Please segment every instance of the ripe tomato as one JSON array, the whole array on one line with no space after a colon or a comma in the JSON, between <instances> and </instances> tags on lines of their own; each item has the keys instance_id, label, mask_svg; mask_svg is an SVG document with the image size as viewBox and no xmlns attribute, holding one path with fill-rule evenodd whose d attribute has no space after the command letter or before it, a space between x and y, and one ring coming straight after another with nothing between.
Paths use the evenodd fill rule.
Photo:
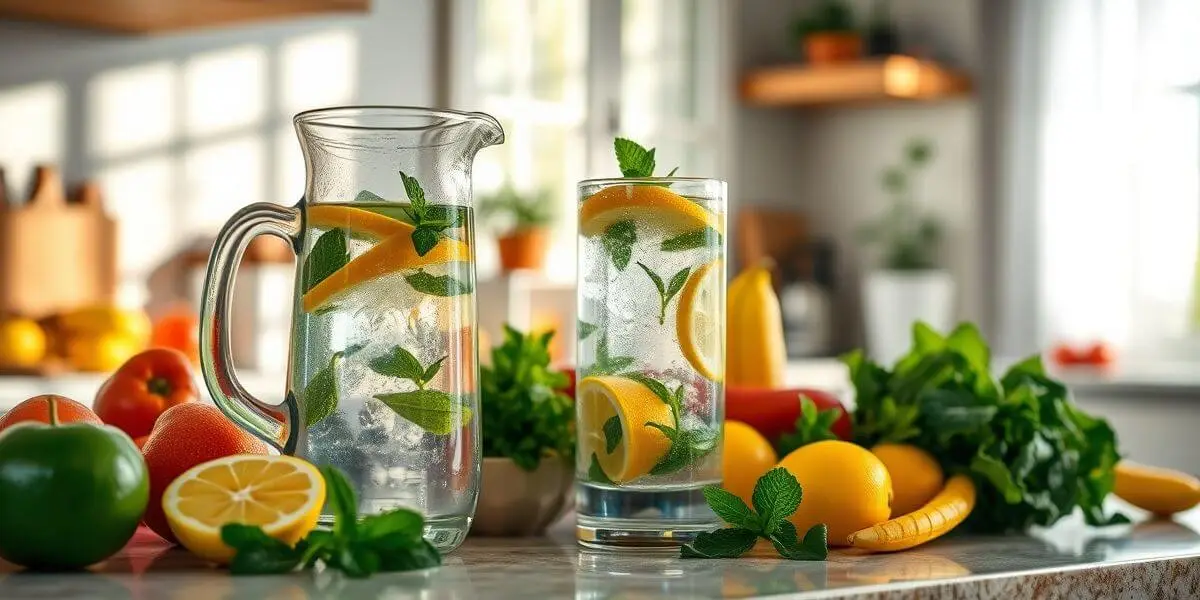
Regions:
<instances>
[{"instance_id":1,"label":"ripe tomato","mask_svg":"<svg viewBox=\"0 0 1200 600\"><path fill-rule=\"evenodd\" d=\"M152 348L133 357L118 369L100 388L94 405L96 413L104 423L115 426L134 438L149 435L159 415L169 407L196 400L199 395L187 358L178 351L166 348Z\"/></svg>"},{"instance_id":2,"label":"ripe tomato","mask_svg":"<svg viewBox=\"0 0 1200 600\"><path fill-rule=\"evenodd\" d=\"M726 387L726 419L740 421L750 425L769 440L776 441L781 435L794 431L796 421L800 414L801 404L799 398L802 393L812 399L819 411L834 408L843 413L830 430L842 440L852 440L852 424L848 414L839 400L831 394L820 390L799 388L793 389L774 389Z\"/></svg>"},{"instance_id":3,"label":"ripe tomato","mask_svg":"<svg viewBox=\"0 0 1200 600\"><path fill-rule=\"evenodd\" d=\"M199 328L197 315L190 308L179 307L162 316L154 323L151 339L151 345L156 347L171 348L183 353L188 359L192 365L199 365Z\"/></svg>"}]
</instances>

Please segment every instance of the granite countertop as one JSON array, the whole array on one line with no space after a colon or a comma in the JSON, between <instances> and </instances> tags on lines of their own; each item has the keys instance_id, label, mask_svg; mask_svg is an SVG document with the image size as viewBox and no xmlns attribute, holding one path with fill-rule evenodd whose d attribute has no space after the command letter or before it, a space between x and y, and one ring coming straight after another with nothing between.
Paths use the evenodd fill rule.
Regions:
<instances>
[{"instance_id":1,"label":"granite countertop","mask_svg":"<svg viewBox=\"0 0 1200 600\"><path fill-rule=\"evenodd\" d=\"M221 570L206 566L181 549L169 547L144 530L120 554L89 572L73 574L18 573L11 565L0 564L0 598L192 599L437 598L654 598L674 596L688 598L837 598L847 596L875 598L1000 598L1055 597L1086 598L1131 597L1200 598L1200 509L1170 521L1151 521L1100 530L1086 528L1076 519L1028 536L954 537L898 554L868 555L846 550L834 551L827 562L792 562L776 559L768 549L756 550L751 557L733 560L680 560L668 554L600 553L580 551L575 545L569 519L554 527L546 538L469 538L464 546L447 557L442 568L423 572L383 574L364 580L348 580L329 572L263 577L233 577Z\"/></svg>"}]
</instances>

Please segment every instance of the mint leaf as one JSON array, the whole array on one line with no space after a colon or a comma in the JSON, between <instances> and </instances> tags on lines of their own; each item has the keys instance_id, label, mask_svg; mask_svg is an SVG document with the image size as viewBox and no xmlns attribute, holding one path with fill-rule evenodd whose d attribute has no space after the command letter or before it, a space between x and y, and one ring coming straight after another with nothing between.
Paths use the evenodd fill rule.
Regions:
<instances>
[{"instance_id":1,"label":"mint leaf","mask_svg":"<svg viewBox=\"0 0 1200 600\"><path fill-rule=\"evenodd\" d=\"M347 264L350 258L347 246L347 236L345 231L341 229L331 229L318 237L305 260L303 274L304 293L310 291L317 285Z\"/></svg>"},{"instance_id":2,"label":"mint leaf","mask_svg":"<svg viewBox=\"0 0 1200 600\"><path fill-rule=\"evenodd\" d=\"M594 324L588 323L582 320L578 320L578 339L581 341L585 340L593 334L598 328L598 326Z\"/></svg>"},{"instance_id":3,"label":"mint leaf","mask_svg":"<svg viewBox=\"0 0 1200 600\"><path fill-rule=\"evenodd\" d=\"M626 373L624 376L645 386L668 406L671 406L673 401L673 395L669 389L662 383L652 378L640 373Z\"/></svg>"},{"instance_id":4,"label":"mint leaf","mask_svg":"<svg viewBox=\"0 0 1200 600\"><path fill-rule=\"evenodd\" d=\"M362 190L354 197L354 202L366 202L377 203L386 202L386 200L373 192L366 190Z\"/></svg>"},{"instance_id":5,"label":"mint leaf","mask_svg":"<svg viewBox=\"0 0 1200 600\"><path fill-rule=\"evenodd\" d=\"M617 374L632 365L635 359L627 356L610 356L608 345L607 336L602 335L598 339L596 346L596 354L592 365L586 371L585 375L592 375Z\"/></svg>"},{"instance_id":6,"label":"mint leaf","mask_svg":"<svg viewBox=\"0 0 1200 600\"><path fill-rule=\"evenodd\" d=\"M619 417L614 416L605 421L603 428L603 432L605 439L606 453L611 454L621 442L623 431L621 426Z\"/></svg>"},{"instance_id":7,"label":"mint leaf","mask_svg":"<svg viewBox=\"0 0 1200 600\"><path fill-rule=\"evenodd\" d=\"M332 414L338 406L338 392L337 385L340 362L343 356L343 352L336 352L331 356L329 364L319 370L310 380L305 387L303 394L305 421L305 426L310 427Z\"/></svg>"},{"instance_id":8,"label":"mint leaf","mask_svg":"<svg viewBox=\"0 0 1200 600\"><path fill-rule=\"evenodd\" d=\"M805 445L825 440L835 440L840 438L832 432L832 427L841 416L841 412L836 408L818 409L814 401L806 395L800 394L799 399L801 406L801 412L795 423L795 428L793 432L782 435L777 444L777 451L780 456L784 456Z\"/></svg>"},{"instance_id":9,"label":"mint leaf","mask_svg":"<svg viewBox=\"0 0 1200 600\"><path fill-rule=\"evenodd\" d=\"M810 528L801 542L798 538L798 534L794 524L785 520L769 538L778 553L786 559L793 560L821 561L826 559L828 555L827 538L827 528L825 524L817 524Z\"/></svg>"},{"instance_id":10,"label":"mint leaf","mask_svg":"<svg viewBox=\"0 0 1200 600\"><path fill-rule=\"evenodd\" d=\"M411 234L411 238L413 242L414 248L419 256L424 256L435 247L442 237L439 229L422 224L417 226Z\"/></svg>"},{"instance_id":11,"label":"mint leaf","mask_svg":"<svg viewBox=\"0 0 1200 600\"><path fill-rule=\"evenodd\" d=\"M665 323L666 310L672 298L680 291L687 281L690 271L690 267L686 267L674 275L671 279L669 284L664 284L662 277L657 274L640 261L636 263L646 274L653 282L658 292L660 301L660 306L659 321L660 325Z\"/></svg>"},{"instance_id":12,"label":"mint leaf","mask_svg":"<svg viewBox=\"0 0 1200 600\"><path fill-rule=\"evenodd\" d=\"M651 469L650 474L655 475L664 475L674 473L679 471L703 457L715 449L719 436L714 430L706 427L698 427L691 429L676 430L656 423L646 423L650 426L660 429L671 439L671 446L666 455ZM677 431L673 436L669 431Z\"/></svg>"},{"instance_id":13,"label":"mint leaf","mask_svg":"<svg viewBox=\"0 0 1200 600\"><path fill-rule=\"evenodd\" d=\"M667 286L666 295L666 302L669 302L675 295L679 293L687 281L690 273L690 267L686 267L674 275Z\"/></svg>"},{"instance_id":14,"label":"mint leaf","mask_svg":"<svg viewBox=\"0 0 1200 600\"><path fill-rule=\"evenodd\" d=\"M390 546L402 543L410 545L417 545L422 539L424 524L424 518L417 512L407 509L400 508L383 513L365 517L358 525L357 537L361 540L386 540Z\"/></svg>"},{"instance_id":15,"label":"mint leaf","mask_svg":"<svg viewBox=\"0 0 1200 600\"><path fill-rule=\"evenodd\" d=\"M754 531L741 528L727 528L709 532L701 532L695 539L681 547L680 558L702 558L706 559L725 558L738 558L753 548L758 537Z\"/></svg>"},{"instance_id":16,"label":"mint leaf","mask_svg":"<svg viewBox=\"0 0 1200 600\"><path fill-rule=\"evenodd\" d=\"M428 215L426 198L423 189L415 177L411 177L401 171L399 172L407 196L411 204L411 209L415 217L419 220L423 219Z\"/></svg>"},{"instance_id":17,"label":"mint leaf","mask_svg":"<svg viewBox=\"0 0 1200 600\"><path fill-rule=\"evenodd\" d=\"M678 165L670 170L665 177L673 177L679 169Z\"/></svg>"},{"instance_id":18,"label":"mint leaf","mask_svg":"<svg viewBox=\"0 0 1200 600\"><path fill-rule=\"evenodd\" d=\"M419 389L415 391L380 394L374 396L402 417L419 426L433 435L447 435L454 431L458 423L454 417L461 414L461 424L467 424L473 416L469 408L454 400L448 393L436 390Z\"/></svg>"},{"instance_id":19,"label":"mint leaf","mask_svg":"<svg viewBox=\"0 0 1200 600\"><path fill-rule=\"evenodd\" d=\"M636 263L646 274L653 282L661 298L667 291L662 278L651 270L646 265L639 261Z\"/></svg>"},{"instance_id":20,"label":"mint leaf","mask_svg":"<svg viewBox=\"0 0 1200 600\"><path fill-rule=\"evenodd\" d=\"M763 533L768 536L774 533L779 524L795 512L802 499L802 488L794 476L784 468L777 467L770 470L757 481L752 496L752 502L761 522Z\"/></svg>"},{"instance_id":21,"label":"mint leaf","mask_svg":"<svg viewBox=\"0 0 1200 600\"><path fill-rule=\"evenodd\" d=\"M680 252L699 248L712 247L719 248L722 243L721 235L712 227L705 228L686 232L664 240L660 246L661 250L667 252Z\"/></svg>"},{"instance_id":22,"label":"mint leaf","mask_svg":"<svg viewBox=\"0 0 1200 600\"><path fill-rule=\"evenodd\" d=\"M703 489L703 494L710 508L729 525L753 530L757 530L759 525L754 514L742 499L730 492L717 486L708 486Z\"/></svg>"},{"instance_id":23,"label":"mint leaf","mask_svg":"<svg viewBox=\"0 0 1200 600\"><path fill-rule=\"evenodd\" d=\"M472 293L474 288L470 280L464 281L457 279L450 275L435 276L423 270L419 270L416 274L405 276L405 280L417 291L425 294L443 297L452 297Z\"/></svg>"},{"instance_id":24,"label":"mint leaf","mask_svg":"<svg viewBox=\"0 0 1200 600\"><path fill-rule=\"evenodd\" d=\"M597 456L593 453L588 472L588 480L595 482L610 485L616 485L606 474L600 464Z\"/></svg>"},{"instance_id":25,"label":"mint leaf","mask_svg":"<svg viewBox=\"0 0 1200 600\"><path fill-rule=\"evenodd\" d=\"M601 237L601 241L613 264L619 270L624 270L630 262L632 255L632 247L637 239L635 223L631 220L623 220L612 224L607 228Z\"/></svg>"},{"instance_id":26,"label":"mint leaf","mask_svg":"<svg viewBox=\"0 0 1200 600\"><path fill-rule=\"evenodd\" d=\"M397 345L386 354L370 359L367 364L373 371L381 375L408 379L419 385L423 384L424 369L417 358L407 350Z\"/></svg>"},{"instance_id":27,"label":"mint leaf","mask_svg":"<svg viewBox=\"0 0 1200 600\"><path fill-rule=\"evenodd\" d=\"M449 357L446 355L432 363L425 369L421 378L423 384L427 383L434 378L441 368L444 362Z\"/></svg>"},{"instance_id":28,"label":"mint leaf","mask_svg":"<svg viewBox=\"0 0 1200 600\"><path fill-rule=\"evenodd\" d=\"M645 148L633 141L619 137L614 139L614 150L618 163L619 168L624 177L652 177L655 166L654 150Z\"/></svg>"},{"instance_id":29,"label":"mint leaf","mask_svg":"<svg viewBox=\"0 0 1200 600\"><path fill-rule=\"evenodd\" d=\"M334 467L326 465L319 469L326 484L327 502L331 507L335 517L333 535L341 537L351 537L356 533L357 519L357 500L353 489L343 474Z\"/></svg>"}]
</instances>

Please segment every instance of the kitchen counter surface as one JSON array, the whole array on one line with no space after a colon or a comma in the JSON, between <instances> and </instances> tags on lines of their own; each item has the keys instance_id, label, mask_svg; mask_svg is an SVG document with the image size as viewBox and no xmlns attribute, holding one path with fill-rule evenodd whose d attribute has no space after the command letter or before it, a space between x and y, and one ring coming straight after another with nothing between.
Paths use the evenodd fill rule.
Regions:
<instances>
[{"instance_id":1,"label":"kitchen counter surface","mask_svg":"<svg viewBox=\"0 0 1200 600\"><path fill-rule=\"evenodd\" d=\"M437 570L379 575L366 580L348 580L330 573L259 577L232 577L222 570L205 566L181 549L168 547L144 529L122 553L90 572L79 574L36 574L15 572L13 566L0 564L0 598L194 599L419 598L608 598L709 597L837 598L859 594L869 598L1004 598L1049 597L1092 598L1125 597L1200 598L1200 510L1167 521L1150 521L1102 530L1088 529L1075 519L1030 536L979 537L963 536L941 540L917 549L889 555L866 555L844 550L833 552L828 562L791 562L773 558L769 550L756 550L752 557L733 560L680 560L670 555L583 553L574 544L569 519L553 528L549 537L520 539L471 538Z\"/></svg>"}]
</instances>

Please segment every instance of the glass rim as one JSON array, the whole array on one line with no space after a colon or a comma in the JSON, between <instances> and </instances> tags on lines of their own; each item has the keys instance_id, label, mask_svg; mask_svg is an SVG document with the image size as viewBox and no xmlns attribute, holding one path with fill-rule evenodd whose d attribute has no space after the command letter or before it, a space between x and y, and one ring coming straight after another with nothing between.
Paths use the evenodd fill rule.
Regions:
<instances>
[{"instance_id":1,"label":"glass rim","mask_svg":"<svg viewBox=\"0 0 1200 600\"><path fill-rule=\"evenodd\" d=\"M685 176L687 177L617 177L586 179L578 182L577 187L582 187L592 185L598 185L602 186L628 184L630 185L676 183L716 183L727 185L727 181L717 178Z\"/></svg>"},{"instance_id":2,"label":"glass rim","mask_svg":"<svg viewBox=\"0 0 1200 600\"><path fill-rule=\"evenodd\" d=\"M309 109L296 114L293 118L293 123L297 126L353 131L423 131L456 127L472 122L483 121L499 126L495 119L486 113L401 105L346 105ZM431 119L427 123L416 125L383 124L379 125L340 122L336 119L393 119L398 117L425 117Z\"/></svg>"}]
</instances>

